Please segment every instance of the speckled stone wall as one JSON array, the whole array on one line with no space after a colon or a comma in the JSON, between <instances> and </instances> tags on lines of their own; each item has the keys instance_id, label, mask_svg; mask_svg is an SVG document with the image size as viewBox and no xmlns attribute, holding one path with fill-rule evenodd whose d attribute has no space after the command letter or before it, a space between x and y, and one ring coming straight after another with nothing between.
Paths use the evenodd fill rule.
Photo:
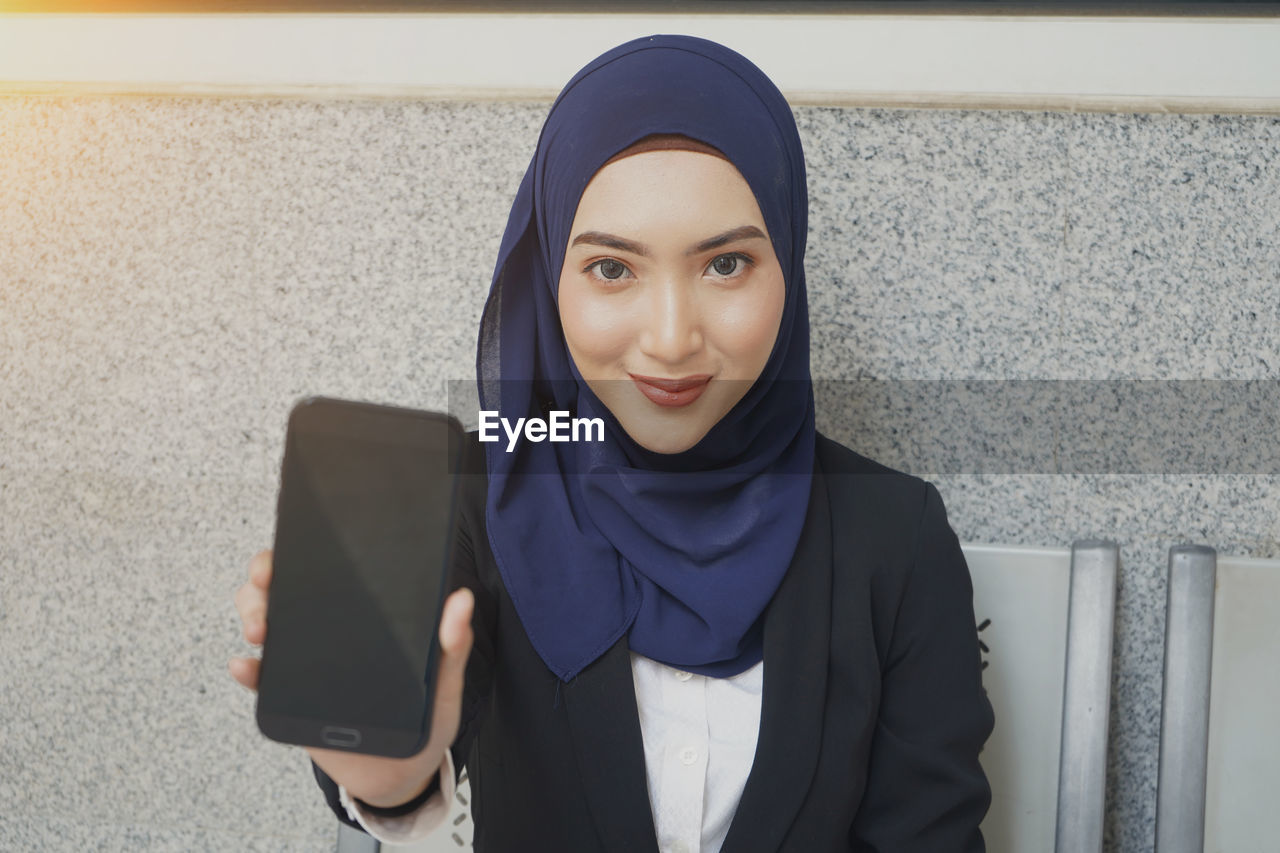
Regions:
<instances>
[{"instance_id":1,"label":"speckled stone wall","mask_svg":"<svg viewBox=\"0 0 1280 853\"><path fill-rule=\"evenodd\" d=\"M226 675L227 657L244 652L231 599L253 552L270 544L285 415L296 398L314 392L431 408L445 404L445 380L472 376L475 329L509 203L536 138L546 104L195 98L0 96L0 804L0 850L317 850L333 845L334 825L297 751L263 740L253 723L253 699ZM808 266L815 374L839 390L847 380L1276 379L1280 365L1280 117L800 108L796 111L807 148L812 205ZM1167 547L1194 540L1233 554L1280 558L1280 477L1199 470L1073 473L1039 464L1025 469L913 471L937 480L962 540L1061 546L1082 535L1115 538L1122 546L1108 799L1108 851L1152 850ZM839 438L854 432L839 404L820 401L819 425ZM863 451L893 460L900 443L891 436Z\"/></svg>"}]
</instances>

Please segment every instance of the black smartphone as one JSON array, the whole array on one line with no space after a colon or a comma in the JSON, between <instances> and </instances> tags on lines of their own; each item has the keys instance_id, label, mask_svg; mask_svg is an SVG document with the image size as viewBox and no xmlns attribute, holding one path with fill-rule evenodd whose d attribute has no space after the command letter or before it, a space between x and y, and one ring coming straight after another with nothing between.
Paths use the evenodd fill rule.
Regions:
<instances>
[{"instance_id":1,"label":"black smartphone","mask_svg":"<svg viewBox=\"0 0 1280 853\"><path fill-rule=\"evenodd\" d=\"M256 713L259 728L267 737L282 742L394 757L412 756L426 744L433 707L439 623L452 548L463 429L454 418L438 413L312 396L298 403L290 414L282 466L272 571Z\"/></svg>"}]
</instances>

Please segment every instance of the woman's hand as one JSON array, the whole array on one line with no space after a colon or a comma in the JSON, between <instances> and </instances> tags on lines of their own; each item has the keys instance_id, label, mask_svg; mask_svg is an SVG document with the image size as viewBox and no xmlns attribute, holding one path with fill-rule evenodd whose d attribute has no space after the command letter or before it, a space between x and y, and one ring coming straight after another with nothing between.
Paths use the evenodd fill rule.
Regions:
<instances>
[{"instance_id":1,"label":"woman's hand","mask_svg":"<svg viewBox=\"0 0 1280 853\"><path fill-rule=\"evenodd\" d=\"M445 752L456 738L459 727L465 668L473 640L471 621L474 599L470 589L462 588L450 595L444 605L439 632L441 646L431 730L426 746L416 756L400 759L311 747L305 748L313 761L327 774L352 795L374 806L393 806L409 800L425 789L441 766ZM233 599L242 622L243 635L249 643L259 646L265 641L267 604L272 570L272 552L264 549L250 561L248 581L237 590ZM261 661L253 656L230 659L228 668L233 678L248 689L257 690Z\"/></svg>"}]
</instances>

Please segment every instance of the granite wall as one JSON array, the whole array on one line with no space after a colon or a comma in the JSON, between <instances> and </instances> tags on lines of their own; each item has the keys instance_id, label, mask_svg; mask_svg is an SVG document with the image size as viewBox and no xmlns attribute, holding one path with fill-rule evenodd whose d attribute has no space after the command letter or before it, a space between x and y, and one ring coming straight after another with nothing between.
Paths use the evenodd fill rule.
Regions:
<instances>
[{"instance_id":1,"label":"granite wall","mask_svg":"<svg viewBox=\"0 0 1280 853\"><path fill-rule=\"evenodd\" d=\"M0 849L315 850L332 844L334 826L298 751L263 740L253 724L253 698L226 675L227 657L245 652L231 598L254 552L270 544L285 416L295 399L311 392L434 408L445 404L445 380L472 376L475 331L510 199L531 153L546 104L373 100L0 96L0 798ZM1152 850L1167 548L1191 540L1234 554L1280 558L1280 480L1275 467L1065 465L1052 439L1026 459L948 465L946 457L913 455L910 431L875 430L876 409L847 409L856 381L929 380L944 399L966 379L1012 389L1022 380L1067 380L1086 403L1137 380L1209 380L1206 401L1280 372L1280 117L1092 114L801 107L796 111L808 154L812 206L808 277L820 426L869 453L936 480L964 541L1061 546L1082 535L1115 538L1121 545L1106 849L1126 853ZM935 412L925 394L912 423L936 423ZM1153 420L1178 419L1177 409L1149 412Z\"/></svg>"}]
</instances>

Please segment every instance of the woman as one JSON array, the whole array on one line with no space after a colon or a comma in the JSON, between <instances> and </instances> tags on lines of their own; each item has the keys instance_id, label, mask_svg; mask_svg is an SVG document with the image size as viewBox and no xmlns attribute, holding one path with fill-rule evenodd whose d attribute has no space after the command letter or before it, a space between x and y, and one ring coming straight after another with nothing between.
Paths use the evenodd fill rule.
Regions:
<instances>
[{"instance_id":1,"label":"woman","mask_svg":"<svg viewBox=\"0 0 1280 853\"><path fill-rule=\"evenodd\" d=\"M935 488L859 456L815 433L803 261L808 212L803 154L789 106L759 69L723 46L689 37L655 36L615 47L578 73L554 103L510 215L479 337L480 406L512 419L560 410L605 422L605 441L472 445L451 596L440 627L443 656L432 735L422 754L399 761L310 749L317 778L337 816L391 841L415 838L439 822L460 765L470 767L476 850L784 850L971 851L984 849L978 827L991 797L977 758L993 720L982 686L968 572ZM237 598L248 640L261 642L270 565L264 552ZM256 661L233 661L233 676L256 685Z\"/></svg>"}]
</instances>

